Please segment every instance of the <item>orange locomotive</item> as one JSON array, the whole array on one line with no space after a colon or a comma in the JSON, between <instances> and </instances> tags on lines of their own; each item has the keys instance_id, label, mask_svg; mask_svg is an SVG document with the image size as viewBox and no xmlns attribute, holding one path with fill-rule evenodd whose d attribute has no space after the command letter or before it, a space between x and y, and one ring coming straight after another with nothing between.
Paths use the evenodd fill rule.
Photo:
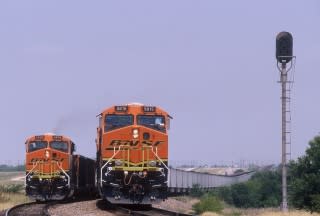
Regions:
<instances>
[{"instance_id":1,"label":"orange locomotive","mask_svg":"<svg viewBox=\"0 0 320 216\"><path fill-rule=\"evenodd\" d=\"M103 111L99 116L99 125L97 129L97 137L96 141L97 147L97 183L100 194L103 198L108 200L112 203L127 204L135 203L144 204L150 204L156 201L166 199L168 188L168 136L167 132L169 128L170 115L159 107L149 106L135 103L122 106L113 106Z\"/></svg>"},{"instance_id":2,"label":"orange locomotive","mask_svg":"<svg viewBox=\"0 0 320 216\"><path fill-rule=\"evenodd\" d=\"M37 201L56 200L60 200L79 194L90 193L95 191L95 172L95 161L91 159L78 155L74 155L75 145L67 136L59 136L52 134L45 134L43 135L29 137L26 141L26 194Z\"/></svg>"}]
</instances>

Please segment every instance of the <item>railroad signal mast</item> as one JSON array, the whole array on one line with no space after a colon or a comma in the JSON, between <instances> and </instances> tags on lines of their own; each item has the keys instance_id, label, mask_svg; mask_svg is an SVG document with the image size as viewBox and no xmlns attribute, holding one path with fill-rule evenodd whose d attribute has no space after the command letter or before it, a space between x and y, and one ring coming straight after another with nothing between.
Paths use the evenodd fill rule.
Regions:
<instances>
[{"instance_id":1,"label":"railroad signal mast","mask_svg":"<svg viewBox=\"0 0 320 216\"><path fill-rule=\"evenodd\" d=\"M280 32L276 38L276 51L277 67L280 73L280 80L282 91L281 95L282 109L282 199L281 208L283 212L288 212L287 191L287 156L290 156L291 152L291 121L290 98L291 84L293 83L293 79L288 78L288 73L291 69L295 62L291 59L295 59L295 56L293 56L293 40L292 35L288 32Z\"/></svg>"}]
</instances>

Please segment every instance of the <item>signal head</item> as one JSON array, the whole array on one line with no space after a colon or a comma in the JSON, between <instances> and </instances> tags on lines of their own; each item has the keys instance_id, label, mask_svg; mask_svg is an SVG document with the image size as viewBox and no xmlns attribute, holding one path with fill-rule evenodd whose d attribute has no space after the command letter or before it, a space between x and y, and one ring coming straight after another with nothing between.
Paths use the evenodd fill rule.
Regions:
<instances>
[{"instance_id":1,"label":"signal head","mask_svg":"<svg viewBox=\"0 0 320 216\"><path fill-rule=\"evenodd\" d=\"M276 57L278 62L281 63L288 63L292 60L293 50L293 39L292 35L288 32L284 32L284 31L278 34L276 38Z\"/></svg>"}]
</instances>

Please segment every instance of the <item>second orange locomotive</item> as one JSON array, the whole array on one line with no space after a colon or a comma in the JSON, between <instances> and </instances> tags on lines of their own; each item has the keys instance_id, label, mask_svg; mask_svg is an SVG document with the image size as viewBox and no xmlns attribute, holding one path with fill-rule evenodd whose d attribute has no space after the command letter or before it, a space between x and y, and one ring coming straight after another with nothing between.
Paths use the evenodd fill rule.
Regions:
<instances>
[{"instance_id":1,"label":"second orange locomotive","mask_svg":"<svg viewBox=\"0 0 320 216\"><path fill-rule=\"evenodd\" d=\"M151 106L145 106L141 104L134 103L121 106L113 106L103 111L99 116L99 125L97 129L97 137L96 141L97 147L97 181L100 194L103 198L108 199L111 203L132 204L130 203L150 204L158 200L162 200L167 198L168 170L168 133L170 117L168 113L159 107Z\"/></svg>"},{"instance_id":2,"label":"second orange locomotive","mask_svg":"<svg viewBox=\"0 0 320 216\"><path fill-rule=\"evenodd\" d=\"M26 175L25 179L26 185L26 194L30 197L38 201L57 200L62 200L72 196L84 194L85 195L94 194L95 190L95 161L92 159L84 157L80 155L75 155L75 145L67 136L60 136L49 133L41 135L29 137L26 142Z\"/></svg>"}]
</instances>

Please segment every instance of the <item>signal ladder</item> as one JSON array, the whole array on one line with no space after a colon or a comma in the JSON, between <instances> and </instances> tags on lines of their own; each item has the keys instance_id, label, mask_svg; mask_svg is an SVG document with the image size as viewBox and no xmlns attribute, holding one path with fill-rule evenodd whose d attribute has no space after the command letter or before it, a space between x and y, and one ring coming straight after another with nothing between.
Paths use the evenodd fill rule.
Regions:
<instances>
[{"instance_id":1,"label":"signal ladder","mask_svg":"<svg viewBox=\"0 0 320 216\"><path fill-rule=\"evenodd\" d=\"M285 132L286 140L286 165L291 159L291 151L292 129L292 123L291 116L292 118L291 107L291 86L292 82L290 81L288 81L288 87L289 87L286 91L285 104L286 102L286 108L285 112L286 116L285 126L286 130Z\"/></svg>"},{"instance_id":2,"label":"signal ladder","mask_svg":"<svg viewBox=\"0 0 320 216\"><path fill-rule=\"evenodd\" d=\"M285 77L282 77L282 83L280 80L280 84L281 82L283 86L284 99L282 96L281 98L283 102L281 103L285 103L283 107L282 107L285 120L282 124L283 135L281 135L286 137L282 137L285 139L286 155L286 166L291 159L291 151L292 131L292 127L291 100L291 91L293 82L293 78L289 77L288 78L286 73ZM289 78L289 80L286 79Z\"/></svg>"}]
</instances>

